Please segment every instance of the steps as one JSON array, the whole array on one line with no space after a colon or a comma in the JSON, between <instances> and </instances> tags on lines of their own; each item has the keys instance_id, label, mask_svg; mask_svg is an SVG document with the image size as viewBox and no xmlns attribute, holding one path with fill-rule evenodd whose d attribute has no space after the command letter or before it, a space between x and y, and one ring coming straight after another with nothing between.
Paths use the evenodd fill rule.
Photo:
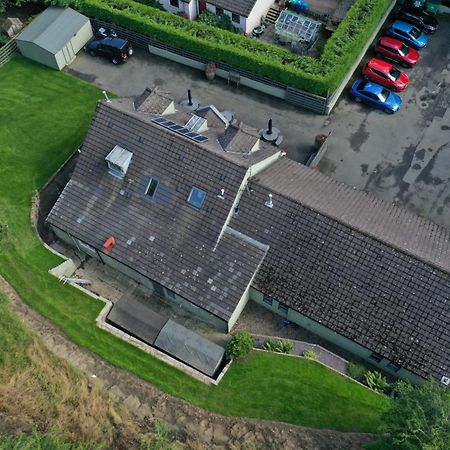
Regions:
<instances>
[{"instance_id":1,"label":"steps","mask_svg":"<svg viewBox=\"0 0 450 450\"><path fill-rule=\"evenodd\" d=\"M265 19L268 23L275 24L281 12L279 9L274 8L270 8L265 17Z\"/></svg>"}]
</instances>

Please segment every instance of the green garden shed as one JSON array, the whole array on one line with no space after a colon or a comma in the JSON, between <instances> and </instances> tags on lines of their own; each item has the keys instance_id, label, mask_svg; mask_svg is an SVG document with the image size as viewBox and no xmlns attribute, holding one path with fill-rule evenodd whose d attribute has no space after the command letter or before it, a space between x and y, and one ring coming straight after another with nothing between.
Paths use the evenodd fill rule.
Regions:
<instances>
[{"instance_id":1,"label":"green garden shed","mask_svg":"<svg viewBox=\"0 0 450 450\"><path fill-rule=\"evenodd\" d=\"M17 45L21 53L25 56L40 63L57 70L61 70L74 59L78 51L90 40L93 35L89 18L86 17L70 8L65 8L49 7L36 18L20 33L16 39Z\"/></svg>"}]
</instances>

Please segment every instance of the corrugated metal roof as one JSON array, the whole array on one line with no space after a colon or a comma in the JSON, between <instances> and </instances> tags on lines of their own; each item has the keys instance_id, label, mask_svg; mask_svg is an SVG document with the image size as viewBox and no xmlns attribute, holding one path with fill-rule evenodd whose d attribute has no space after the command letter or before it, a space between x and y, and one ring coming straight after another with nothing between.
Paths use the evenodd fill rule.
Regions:
<instances>
[{"instance_id":1,"label":"corrugated metal roof","mask_svg":"<svg viewBox=\"0 0 450 450\"><path fill-rule=\"evenodd\" d=\"M223 359L225 353L224 348L208 340L171 320L169 320L164 326L160 332L155 342L155 346L169 354L209 376L213 376L219 367Z\"/></svg>"},{"instance_id":2,"label":"corrugated metal roof","mask_svg":"<svg viewBox=\"0 0 450 450\"><path fill-rule=\"evenodd\" d=\"M32 42L42 48L55 55L62 48L66 45L66 44L89 20L88 18L70 8L63 8L49 7L36 18L23 31L17 38L18 41Z\"/></svg>"}]
</instances>

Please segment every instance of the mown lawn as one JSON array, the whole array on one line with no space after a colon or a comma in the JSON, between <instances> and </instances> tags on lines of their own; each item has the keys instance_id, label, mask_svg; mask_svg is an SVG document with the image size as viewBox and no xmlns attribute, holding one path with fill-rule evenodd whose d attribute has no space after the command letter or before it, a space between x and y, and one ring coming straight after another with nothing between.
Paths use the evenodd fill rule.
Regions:
<instances>
[{"instance_id":1,"label":"mown lawn","mask_svg":"<svg viewBox=\"0 0 450 450\"><path fill-rule=\"evenodd\" d=\"M17 56L0 70L0 225L8 225L7 232L0 235L0 272L15 288L24 300L43 315L49 318L73 341L97 353L118 367L126 368L170 394L183 398L209 410L224 414L276 420L313 427L352 431L375 432L379 422L379 414L389 406L387 399L311 361L258 352L251 354L247 360L233 365L218 387L208 387L96 327L95 318L104 305L67 285L62 285L46 272L61 261L44 248L34 234L30 221L31 197L61 164L82 142L97 100L103 97L98 89L66 74L56 72ZM5 317L3 306L0 317Z\"/></svg>"}]
</instances>

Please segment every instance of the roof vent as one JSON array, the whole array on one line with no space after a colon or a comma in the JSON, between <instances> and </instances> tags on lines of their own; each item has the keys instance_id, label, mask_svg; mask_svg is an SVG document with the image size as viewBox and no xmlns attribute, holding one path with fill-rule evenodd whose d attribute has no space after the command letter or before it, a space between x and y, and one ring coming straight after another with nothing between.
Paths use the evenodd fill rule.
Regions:
<instances>
[{"instance_id":1,"label":"roof vent","mask_svg":"<svg viewBox=\"0 0 450 450\"><path fill-rule=\"evenodd\" d=\"M220 189L220 193L216 196L219 198L223 200L224 198L225 191L224 189Z\"/></svg>"},{"instance_id":2,"label":"roof vent","mask_svg":"<svg viewBox=\"0 0 450 450\"><path fill-rule=\"evenodd\" d=\"M123 178L127 171L133 155L133 153L123 148L118 145L117 144L107 156L106 155L105 161L107 162L109 170L111 174L118 177Z\"/></svg>"},{"instance_id":3,"label":"roof vent","mask_svg":"<svg viewBox=\"0 0 450 450\"><path fill-rule=\"evenodd\" d=\"M442 376L441 380L439 381L443 384L447 386L450 386L450 377L444 376Z\"/></svg>"},{"instance_id":4,"label":"roof vent","mask_svg":"<svg viewBox=\"0 0 450 450\"><path fill-rule=\"evenodd\" d=\"M268 195L269 198L268 201L265 202L265 206L269 208L273 208L273 203L272 198L273 196L270 192Z\"/></svg>"}]
</instances>

